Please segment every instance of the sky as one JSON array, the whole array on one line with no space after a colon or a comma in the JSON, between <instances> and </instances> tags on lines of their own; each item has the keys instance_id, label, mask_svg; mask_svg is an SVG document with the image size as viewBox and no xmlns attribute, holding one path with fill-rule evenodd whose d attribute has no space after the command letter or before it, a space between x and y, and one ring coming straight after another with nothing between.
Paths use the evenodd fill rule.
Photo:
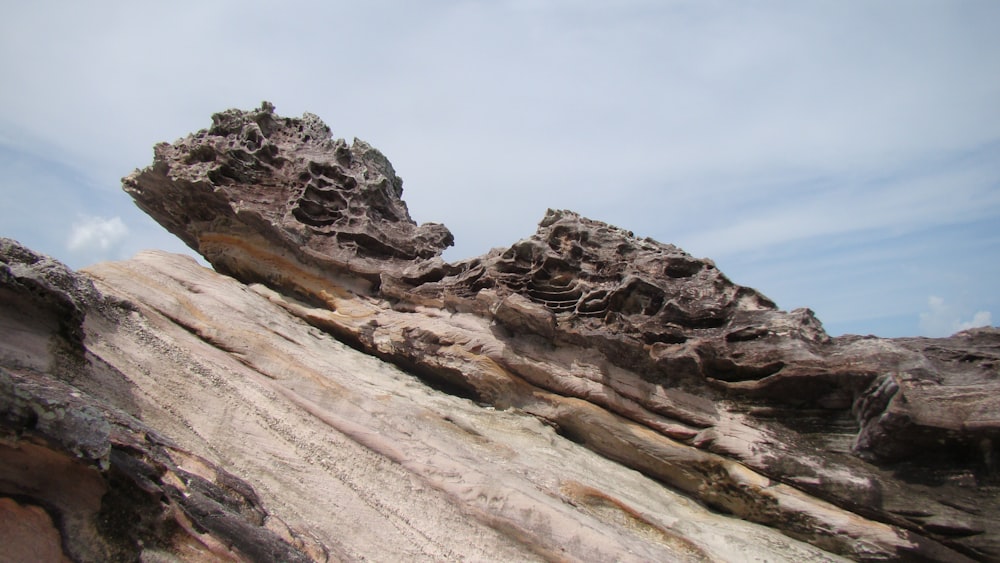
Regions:
<instances>
[{"instance_id":1,"label":"sky","mask_svg":"<svg viewBox=\"0 0 1000 563\"><path fill-rule=\"evenodd\" d=\"M318 114L340 138L365 140L384 152L404 181L404 197L416 222L444 222L457 238L446 260L471 257L530 236L547 208L570 209L713 260L734 282L758 289L785 309L812 308L831 335L936 336L1000 320L1000 2L952 0L767 1L584 0L258 1L89 2L7 1L0 24L0 233L78 268L100 260L124 259L145 248L193 253L141 212L121 189L120 178L152 162L152 146L210 126L212 113L230 108L253 109L268 99L280 115Z\"/></svg>"}]
</instances>

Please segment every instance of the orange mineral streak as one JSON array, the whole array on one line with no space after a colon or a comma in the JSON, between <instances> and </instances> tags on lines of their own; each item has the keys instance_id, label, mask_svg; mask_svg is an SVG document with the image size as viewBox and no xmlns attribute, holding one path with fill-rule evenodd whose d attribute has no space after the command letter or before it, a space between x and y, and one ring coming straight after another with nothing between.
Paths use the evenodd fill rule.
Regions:
<instances>
[{"instance_id":1,"label":"orange mineral streak","mask_svg":"<svg viewBox=\"0 0 1000 563\"><path fill-rule=\"evenodd\" d=\"M267 280L268 284L288 289L320 300L332 309L336 309L336 300L350 298L352 293L367 293L370 289L370 283L357 277L338 276L333 272L324 272L307 266L294 258L275 251L273 246L253 238L216 233L205 233L199 239L200 251L213 262L222 262L226 267L242 270L252 266L252 274ZM336 270L339 265L331 261L331 270Z\"/></svg>"},{"instance_id":2,"label":"orange mineral streak","mask_svg":"<svg viewBox=\"0 0 1000 563\"><path fill-rule=\"evenodd\" d=\"M601 490L569 479L561 485L561 492L568 497L570 502L583 507L599 518L631 529L651 539L672 547L685 561L702 561L707 562L718 561L694 543L671 531L665 526L657 522L655 516L644 514L621 500Z\"/></svg>"}]
</instances>

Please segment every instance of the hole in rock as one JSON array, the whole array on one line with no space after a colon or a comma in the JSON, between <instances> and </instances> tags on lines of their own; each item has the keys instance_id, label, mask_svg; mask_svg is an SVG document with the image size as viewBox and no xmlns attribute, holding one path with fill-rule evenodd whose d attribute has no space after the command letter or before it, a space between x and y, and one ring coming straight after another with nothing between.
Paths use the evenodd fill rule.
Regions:
<instances>
[{"instance_id":1,"label":"hole in rock","mask_svg":"<svg viewBox=\"0 0 1000 563\"><path fill-rule=\"evenodd\" d=\"M664 269L664 274L671 278L682 278L691 277L698 273L703 268L703 264L699 261L688 259L679 259L675 258L669 260Z\"/></svg>"}]
</instances>

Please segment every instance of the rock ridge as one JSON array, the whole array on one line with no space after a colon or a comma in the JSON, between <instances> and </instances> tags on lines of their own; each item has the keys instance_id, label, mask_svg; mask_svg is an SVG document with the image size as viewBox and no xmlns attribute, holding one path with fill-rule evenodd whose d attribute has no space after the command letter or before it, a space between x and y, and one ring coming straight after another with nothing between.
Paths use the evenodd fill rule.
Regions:
<instances>
[{"instance_id":1,"label":"rock ridge","mask_svg":"<svg viewBox=\"0 0 1000 563\"><path fill-rule=\"evenodd\" d=\"M203 254L219 271L241 273L244 281L265 280L277 293L303 298L305 303L284 303L285 308L364 351L460 389L484 404L525 409L555 425L563 434L721 509L804 538L819 533L816 543L827 547L851 535L842 530L797 529L791 522L804 514L783 509L785 502L738 480L730 486L742 494L717 495L735 469L718 469L731 460L760 476L892 527L907 542L941 542L974 557L979 549L996 550L993 521L939 507L932 491L918 491L884 473L886 463L914 463L917 455L942 457L960 481L969 470L989 483L998 431L995 330L969 333L941 345L963 347L968 338L990 342L976 369L965 369L942 353L929 358L914 342L829 337L810 310L784 312L758 291L732 283L708 260L697 259L677 248L568 211L548 210L534 235L506 249L449 265L436 250L451 242L450 235L436 237L435 252L374 253L353 243L319 247L312 240L335 241L322 230L339 223L314 220L343 208L405 209L394 173L350 175L358 184L328 175L346 202L313 198L307 214L300 206L317 191L315 167L352 162L342 141L329 141L329 130L309 114L300 121L275 118L268 103L259 110L216 115L208 137L202 132L158 151L153 166L126 179L126 190L142 201L164 201L165 184L183 192L185 184L148 180L152 169L186 177L189 162L213 131L225 133L230 148L253 131L254 144L268 147L264 157L247 159L238 148L212 165L223 171L235 157L244 165L244 175L226 175L212 186L235 208L261 189L274 161L285 162L282 173L296 187L267 191L275 197L270 213L260 211L253 236L271 241L296 231L305 247L329 253L338 263L289 259L279 262L243 260L237 267L212 246L217 227L192 234ZM640 444L608 438L595 440L605 426L636 425L677 443L691 458L680 477L663 458L646 459L625 450ZM395 249L392 224L413 229L406 213L356 215L372 237ZM806 446L812 436L794 431L797 425L818 425L836 428L838 445L831 451ZM152 216L166 225L183 222L189 234L200 227L178 215L154 210ZM368 287L332 281L342 272L369 280ZM470 329L457 319L482 319L490 324ZM889 553L909 549L889 541L877 547ZM841 544L834 551L853 557L869 557ZM929 514L962 523L928 525ZM595 406L618 422L604 421L587 410ZM310 130L305 141L282 131ZM381 154L373 168L392 171ZM957 411L942 416L941 405ZM267 246L252 253L274 252Z\"/></svg>"},{"instance_id":2,"label":"rock ridge","mask_svg":"<svg viewBox=\"0 0 1000 563\"><path fill-rule=\"evenodd\" d=\"M171 458L177 450L210 470L208 484L239 481L241 513L227 539L203 525L200 545L222 542L235 559L263 560L233 538L267 536L260 545L319 560L406 559L737 560L1000 561L1000 449L1000 329L974 329L943 339L831 338L808 308L785 312L759 291L733 283L710 260L567 210L547 210L535 233L509 247L451 264L440 255L454 240L443 224L415 224L402 200L402 182L384 156L365 142L336 140L319 117L284 118L267 101L257 110L219 112L208 129L155 147L153 164L122 180L139 207L212 263L215 273L180 257L155 252L74 273L9 241L0 275L11 344L3 348L5 373L26 373L91 398L95 409L119 413L108 428L154 428L174 445L165 456L134 448L183 482L187 466ZM66 437L60 451L106 450L100 429ZM100 469L103 454L74 453ZM202 513L181 503L177 509L191 519ZM19 436L27 421L3 427ZM160 546L190 544L160 537Z\"/></svg>"}]
</instances>

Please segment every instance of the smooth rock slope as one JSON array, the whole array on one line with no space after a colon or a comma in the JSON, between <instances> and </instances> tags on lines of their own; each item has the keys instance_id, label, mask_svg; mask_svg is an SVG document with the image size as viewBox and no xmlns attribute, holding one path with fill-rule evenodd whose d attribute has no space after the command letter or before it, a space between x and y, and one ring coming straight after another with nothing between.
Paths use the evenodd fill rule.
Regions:
<instances>
[{"instance_id":1,"label":"smooth rock slope","mask_svg":"<svg viewBox=\"0 0 1000 563\"><path fill-rule=\"evenodd\" d=\"M1 469L2 521L34 522L64 557L95 561L109 554L252 560L722 560L1000 560L1000 452L1000 330L983 328L944 339L830 338L810 310L781 311L760 292L732 283L709 260L571 212L548 210L532 237L477 258L449 265L439 255L453 240L445 226L413 223L401 198L403 184L385 157L364 142L335 140L318 117L283 118L267 102L255 111L230 110L213 116L213 127L155 149L154 163L124 179L125 189L147 213L207 258L215 272L182 257L152 252L74 273L9 241L3 245L0 399L9 404ZM43 496L11 462L43 455L72 461L95 485ZM101 518L129 487L138 488L134 513L159 515L136 529L100 527ZM58 417L84 417L91 424L43 423L52 404L61 404ZM193 490L216 504L192 504ZM92 553L72 545L105 545Z\"/></svg>"}]
</instances>

